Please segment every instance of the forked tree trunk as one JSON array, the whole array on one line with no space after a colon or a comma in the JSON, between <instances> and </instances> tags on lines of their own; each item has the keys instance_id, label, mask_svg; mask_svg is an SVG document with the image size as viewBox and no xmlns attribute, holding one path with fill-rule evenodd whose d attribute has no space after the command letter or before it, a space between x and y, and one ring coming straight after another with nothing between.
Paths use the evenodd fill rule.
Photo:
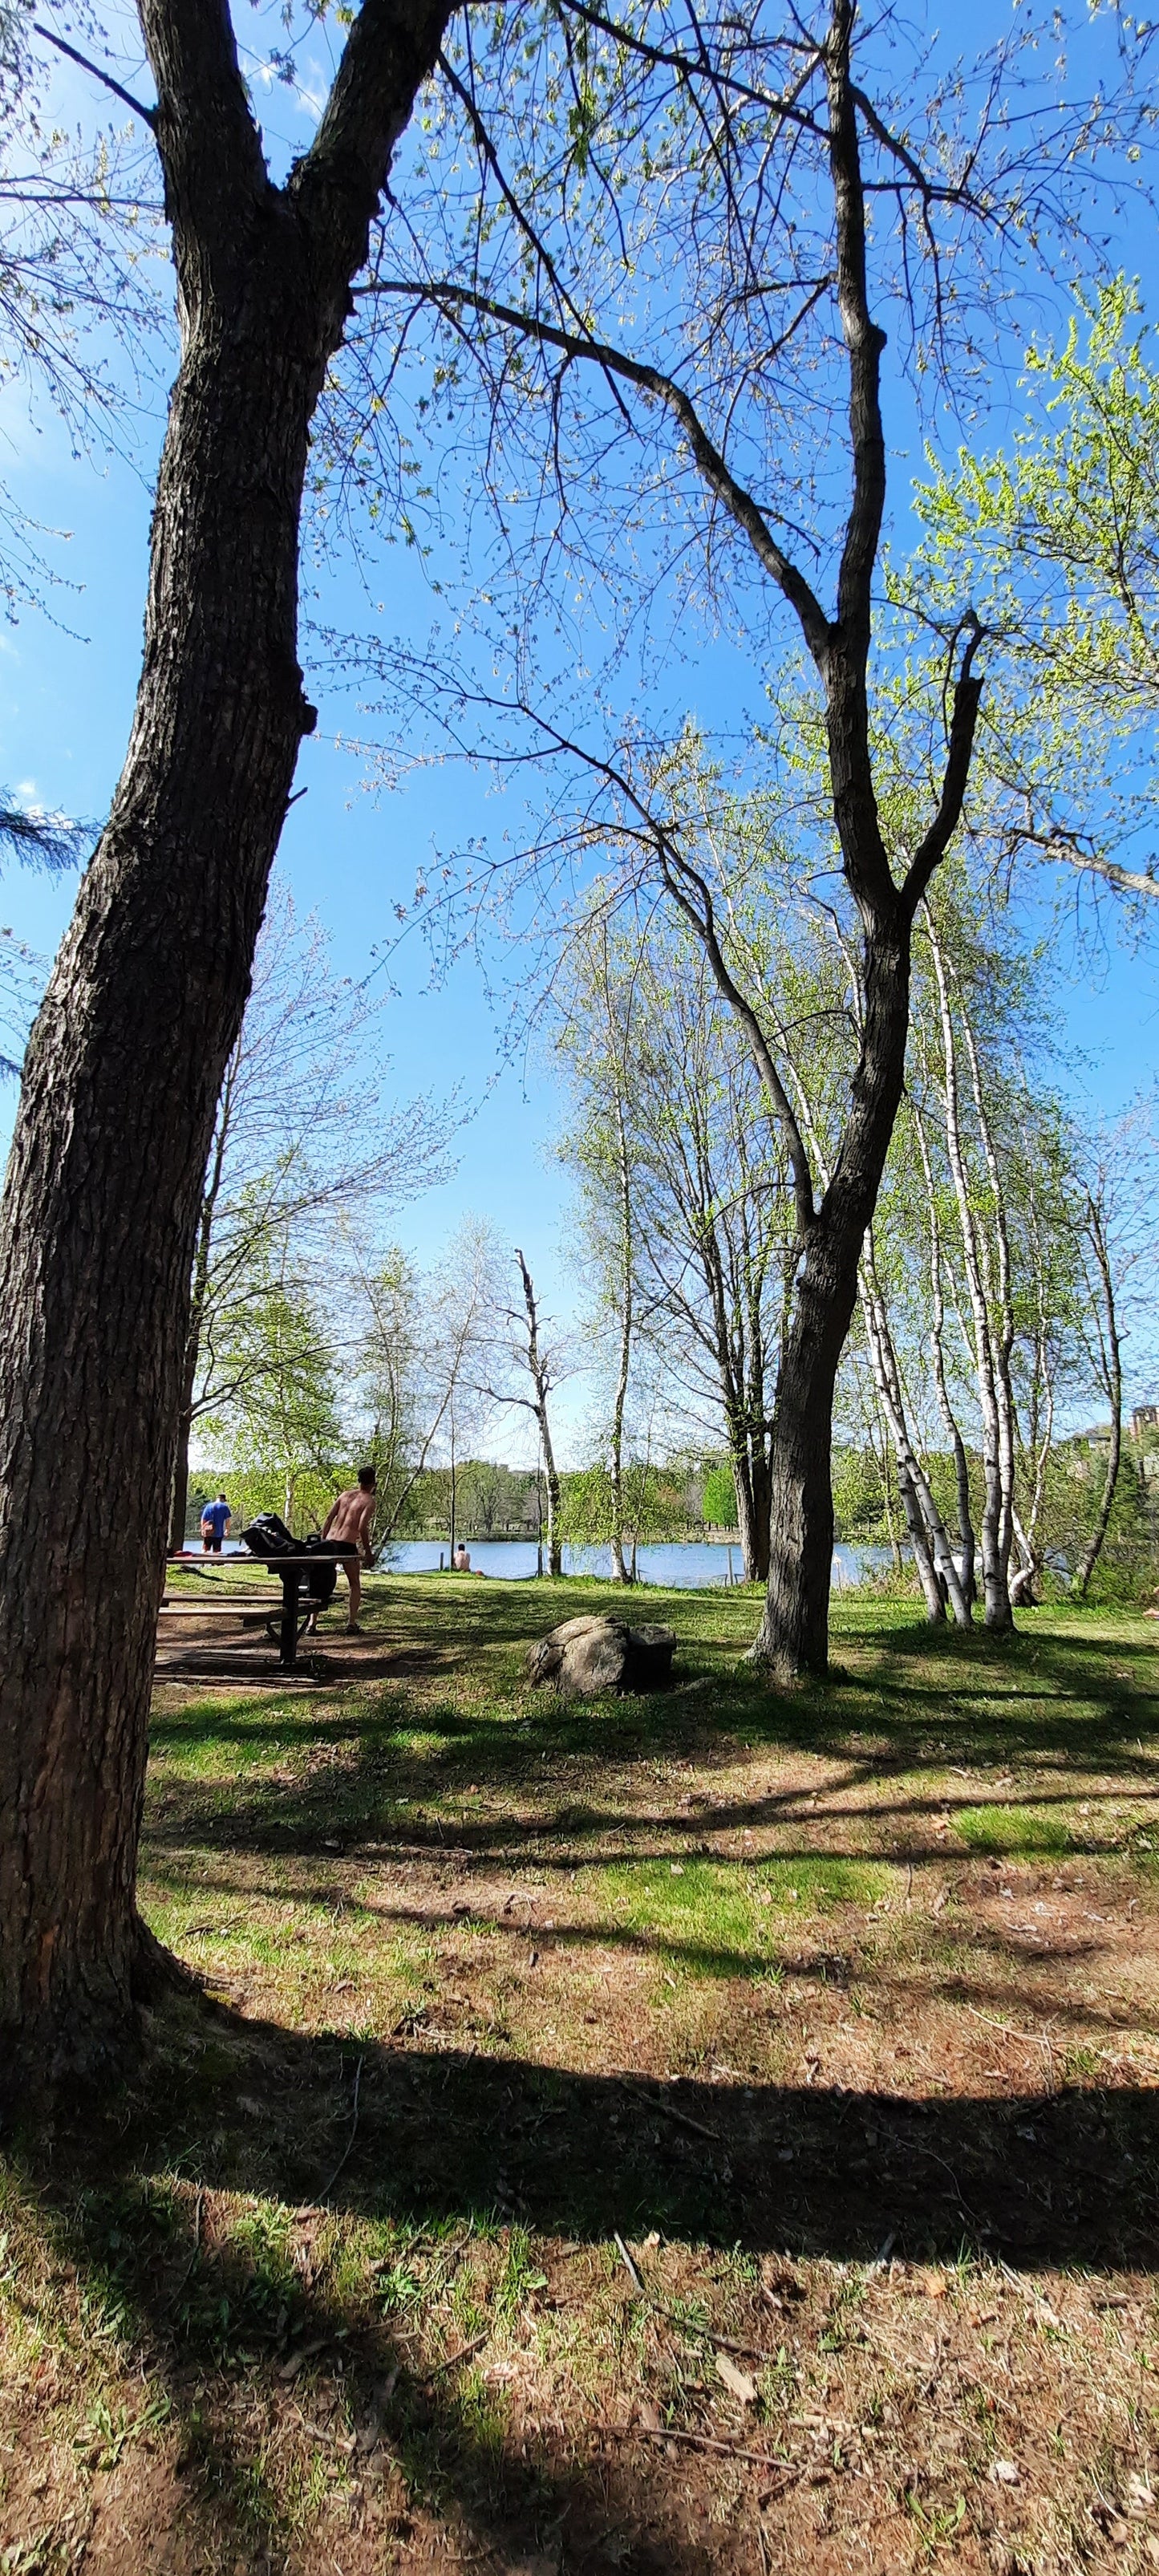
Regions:
<instances>
[{"instance_id":1,"label":"forked tree trunk","mask_svg":"<svg viewBox=\"0 0 1159 2576\"><path fill-rule=\"evenodd\" d=\"M147 1951L134 1896L155 1635L189 1311L191 1263L218 1090L247 998L252 955L302 734L312 726L296 657L297 532L310 422L389 157L442 30L359 22L313 152L282 191L269 184L225 14L172 0L143 0L143 22L160 98L156 121L175 245L182 347L155 500L143 670L126 763L31 1039L0 1217L0 2024L7 2086L115 2068L131 2031L134 1982Z\"/></svg>"}]
</instances>

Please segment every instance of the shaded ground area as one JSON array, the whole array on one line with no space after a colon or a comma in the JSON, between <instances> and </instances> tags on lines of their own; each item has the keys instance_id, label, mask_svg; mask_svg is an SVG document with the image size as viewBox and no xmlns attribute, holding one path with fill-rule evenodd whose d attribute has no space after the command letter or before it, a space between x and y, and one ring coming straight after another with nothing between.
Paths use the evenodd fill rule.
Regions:
<instances>
[{"instance_id":1,"label":"shaded ground area","mask_svg":"<svg viewBox=\"0 0 1159 2576\"><path fill-rule=\"evenodd\" d=\"M159 1677L144 1866L145 1911L208 1989L153 2021L142 2085L106 2125L15 2143L4 2181L1 2567L194 2570L549 2569L1062 2569L1159 2566L1159 2065L1158 1640L1142 1619L1030 1614L1014 1641L932 1639L895 1604L843 1604L832 1685L776 1700L739 1658L755 1612L745 1595L646 1595L681 1638L673 1693L564 1710L520 1680L526 1637L610 1595L591 1584L528 1587L417 1578L372 1583L365 1645L335 1637L300 1683Z\"/></svg>"}]
</instances>

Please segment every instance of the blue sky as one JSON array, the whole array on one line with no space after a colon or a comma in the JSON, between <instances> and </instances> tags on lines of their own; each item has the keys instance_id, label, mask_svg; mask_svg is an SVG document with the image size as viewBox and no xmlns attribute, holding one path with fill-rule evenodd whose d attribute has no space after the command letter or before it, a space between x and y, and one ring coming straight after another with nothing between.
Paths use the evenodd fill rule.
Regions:
<instances>
[{"instance_id":1,"label":"blue sky","mask_svg":"<svg viewBox=\"0 0 1159 2576\"><path fill-rule=\"evenodd\" d=\"M63 426L49 414L30 422L22 396L11 387L0 402L0 470L34 520L70 534L48 552L70 585L50 598L50 615L31 611L0 633L0 777L26 801L99 820L108 805L125 746L138 672L146 575L150 481L161 430L161 402L127 430L127 453L75 455ZM560 1108L542 1068L500 1070L492 1013L475 967L463 962L443 989L430 990L422 946L405 942L393 957L390 1044L400 1093L458 1091L472 1114L459 1139L455 1177L406 1210L402 1230L421 1261L434 1256L462 1213L483 1213L526 1250L553 1310L566 1324L582 1295L570 1243L566 1184L551 1156ZM350 704L307 679L321 710L318 734L304 745L297 781L309 791L288 817L278 866L301 908L316 910L331 932L336 966L357 979L369 972L374 949L393 933L393 903L409 898L418 865L503 820L485 779L454 766L428 772L376 800L334 735L350 726ZM1079 962L1065 988L1066 1040L1083 1058L1075 1078L1091 1105L1112 1112L1155 1076L1159 1022L1159 950L1130 951L1112 932L1102 958ZM33 948L51 955L69 915L75 886L11 869L0 894L0 918ZM393 623L421 640L430 625L431 600L411 560L395 550L373 576L376 591L389 584ZM722 647L686 676L689 705L709 729L725 712L735 721L733 659ZM332 575L337 619L358 623L364 606L354 566L340 559ZM574 1446L587 1392L577 1378L564 1401ZM5 1143L14 1103L10 1087L0 1094L0 1143ZM1139 269L1141 244L1136 235L1122 245L1123 264ZM758 673L749 665L746 696L755 702ZM973 22L1005 16L988 3ZM292 122L292 104L279 97L276 112Z\"/></svg>"}]
</instances>

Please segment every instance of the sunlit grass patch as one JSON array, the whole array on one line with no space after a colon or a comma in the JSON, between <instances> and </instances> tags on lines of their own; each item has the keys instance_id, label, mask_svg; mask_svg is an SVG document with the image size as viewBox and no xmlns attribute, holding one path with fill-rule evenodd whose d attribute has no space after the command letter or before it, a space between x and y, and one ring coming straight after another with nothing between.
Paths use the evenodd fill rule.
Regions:
<instances>
[{"instance_id":1,"label":"sunlit grass patch","mask_svg":"<svg viewBox=\"0 0 1159 2576\"><path fill-rule=\"evenodd\" d=\"M788 1924L800 1924L838 1904L869 1906L888 1892L898 1874L886 1864L825 1855L824 1852L737 1863L694 1857L678 1862L652 1858L606 1870L598 1884L613 1927L651 1938L661 1964L694 1977L761 1976L775 1971Z\"/></svg>"},{"instance_id":2,"label":"sunlit grass patch","mask_svg":"<svg viewBox=\"0 0 1159 2576\"><path fill-rule=\"evenodd\" d=\"M954 1831L975 1850L1001 1857L1036 1856L1060 1857L1072 1853L1077 1838L1069 1818L1055 1809L1001 1804L960 1809L954 1816Z\"/></svg>"},{"instance_id":3,"label":"sunlit grass patch","mask_svg":"<svg viewBox=\"0 0 1159 2576\"><path fill-rule=\"evenodd\" d=\"M611 1868L601 1875L601 1893L617 1928L652 1938L658 1959L666 1966L709 1977L759 1973L770 1955L769 1927L757 1906L750 1872L731 1864L694 1858L676 1863L653 1859Z\"/></svg>"},{"instance_id":4,"label":"sunlit grass patch","mask_svg":"<svg viewBox=\"0 0 1159 2576\"><path fill-rule=\"evenodd\" d=\"M868 1907L890 1894L898 1879L898 1872L886 1863L825 1854L796 1852L787 1856L774 1855L754 1866L752 1880L757 1901L797 1920L842 1903Z\"/></svg>"}]
</instances>

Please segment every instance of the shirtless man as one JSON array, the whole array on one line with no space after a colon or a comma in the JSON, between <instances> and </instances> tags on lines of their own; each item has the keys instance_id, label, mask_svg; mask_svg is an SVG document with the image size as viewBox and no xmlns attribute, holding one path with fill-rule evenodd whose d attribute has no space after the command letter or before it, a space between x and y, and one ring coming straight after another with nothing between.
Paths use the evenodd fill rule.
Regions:
<instances>
[{"instance_id":1,"label":"shirtless man","mask_svg":"<svg viewBox=\"0 0 1159 2576\"><path fill-rule=\"evenodd\" d=\"M343 1559L342 1569L346 1575L350 1594L347 1633L360 1634L358 1619L361 1597L360 1566L372 1563L371 1532L376 1500L376 1470L370 1465L359 1468L357 1486L342 1491L330 1511L322 1531L322 1537L343 1545L350 1551Z\"/></svg>"}]
</instances>

